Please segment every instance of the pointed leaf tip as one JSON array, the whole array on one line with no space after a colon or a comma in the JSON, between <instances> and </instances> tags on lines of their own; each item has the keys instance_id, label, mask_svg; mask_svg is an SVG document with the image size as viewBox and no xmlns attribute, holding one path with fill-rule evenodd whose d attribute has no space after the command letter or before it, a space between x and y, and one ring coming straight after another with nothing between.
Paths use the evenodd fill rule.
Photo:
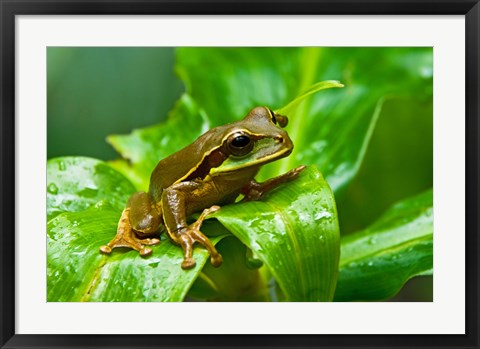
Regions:
<instances>
[{"instance_id":1,"label":"pointed leaf tip","mask_svg":"<svg viewBox=\"0 0 480 349\"><path fill-rule=\"evenodd\" d=\"M275 111L280 114L289 114L290 111L299 104L305 99L309 96L315 93L325 89L334 88L341 88L345 86L337 80L327 80L325 81L321 81L313 84L306 89L302 92L295 98L286 105L282 107Z\"/></svg>"}]
</instances>

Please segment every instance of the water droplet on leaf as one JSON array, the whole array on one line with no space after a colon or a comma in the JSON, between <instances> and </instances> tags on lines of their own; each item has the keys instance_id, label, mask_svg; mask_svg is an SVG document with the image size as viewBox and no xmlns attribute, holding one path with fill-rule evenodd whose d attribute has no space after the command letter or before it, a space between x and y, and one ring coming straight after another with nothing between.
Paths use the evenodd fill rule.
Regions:
<instances>
[{"instance_id":1,"label":"water droplet on leaf","mask_svg":"<svg viewBox=\"0 0 480 349\"><path fill-rule=\"evenodd\" d=\"M54 195L58 193L58 187L54 184L56 183L51 183L47 186L47 190L49 193Z\"/></svg>"},{"instance_id":2,"label":"water droplet on leaf","mask_svg":"<svg viewBox=\"0 0 480 349\"><path fill-rule=\"evenodd\" d=\"M103 206L104 204L102 200L98 202L94 205L94 208L99 208Z\"/></svg>"}]
</instances>

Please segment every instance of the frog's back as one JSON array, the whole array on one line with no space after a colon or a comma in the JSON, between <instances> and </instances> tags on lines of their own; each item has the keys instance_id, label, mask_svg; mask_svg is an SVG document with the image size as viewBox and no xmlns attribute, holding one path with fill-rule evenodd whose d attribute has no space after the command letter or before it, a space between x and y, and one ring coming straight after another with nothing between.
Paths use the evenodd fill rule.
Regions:
<instances>
[{"instance_id":1,"label":"frog's back","mask_svg":"<svg viewBox=\"0 0 480 349\"><path fill-rule=\"evenodd\" d=\"M211 144L219 144L222 133L220 131L229 126L225 125L212 129L207 133L200 136L196 141L177 152L160 161L154 169L150 178L150 184L149 193L153 196L156 201L160 200L163 190L177 182L187 178L189 174L199 165L204 158L203 154L208 154L211 149Z\"/></svg>"},{"instance_id":2,"label":"frog's back","mask_svg":"<svg viewBox=\"0 0 480 349\"><path fill-rule=\"evenodd\" d=\"M149 193L154 197L155 201L160 201L163 190L176 182L183 177L187 175L191 168L191 165L189 161L185 161L184 156L184 150L173 154L159 162L152 173L150 181Z\"/></svg>"}]
</instances>

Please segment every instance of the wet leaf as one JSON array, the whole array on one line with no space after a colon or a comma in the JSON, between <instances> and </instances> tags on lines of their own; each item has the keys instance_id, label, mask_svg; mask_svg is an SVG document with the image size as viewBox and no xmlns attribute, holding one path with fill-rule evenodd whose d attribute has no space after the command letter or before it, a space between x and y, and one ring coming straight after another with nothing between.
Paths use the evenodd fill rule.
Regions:
<instances>
[{"instance_id":1,"label":"wet leaf","mask_svg":"<svg viewBox=\"0 0 480 349\"><path fill-rule=\"evenodd\" d=\"M226 206L213 215L229 230L253 251L255 255L265 263L289 301L332 301L337 279L339 252L339 235L337 215L333 195L328 185L319 172L313 167L308 167L297 179L273 191L263 200Z\"/></svg>"},{"instance_id":2,"label":"wet leaf","mask_svg":"<svg viewBox=\"0 0 480 349\"><path fill-rule=\"evenodd\" d=\"M372 225L366 229L343 238L341 242L341 249L340 270L337 289L335 296L335 301L357 301L384 300L396 294L410 278L420 275L432 275L433 269L433 222L432 191L428 191L417 196L399 202L390 209Z\"/></svg>"},{"instance_id":3,"label":"wet leaf","mask_svg":"<svg viewBox=\"0 0 480 349\"><path fill-rule=\"evenodd\" d=\"M48 222L48 301L117 301L121 302L144 301L182 301L191 285L197 277L208 258L208 252L202 248L195 248L194 255L197 265L192 270L184 271L180 266L184 256L181 248L164 239L158 246L152 246L152 255L143 259L136 251L125 249L115 249L110 256L99 253L99 247L105 244L113 238L121 211L108 205L93 207L80 212L64 212ZM213 243L217 243L224 235L211 238Z\"/></svg>"},{"instance_id":4,"label":"wet leaf","mask_svg":"<svg viewBox=\"0 0 480 349\"><path fill-rule=\"evenodd\" d=\"M48 220L63 212L74 212L83 210L95 205L109 204L118 209L122 210L129 196L134 192L134 188L128 180L122 175L103 162L95 159L83 157L62 157L51 159L47 162L47 218Z\"/></svg>"}]
</instances>

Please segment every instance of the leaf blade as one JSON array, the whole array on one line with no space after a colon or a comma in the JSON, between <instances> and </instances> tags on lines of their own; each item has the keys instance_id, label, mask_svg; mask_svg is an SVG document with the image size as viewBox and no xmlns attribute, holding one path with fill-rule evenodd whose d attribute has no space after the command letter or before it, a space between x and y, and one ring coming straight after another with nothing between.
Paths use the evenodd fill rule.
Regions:
<instances>
[{"instance_id":1,"label":"leaf blade","mask_svg":"<svg viewBox=\"0 0 480 349\"><path fill-rule=\"evenodd\" d=\"M368 228L343 238L341 244L341 250L340 269L335 301L362 301L387 299L397 293L407 280L415 276L431 274L433 269L433 223L432 190L402 201L393 206L378 220Z\"/></svg>"},{"instance_id":2,"label":"leaf blade","mask_svg":"<svg viewBox=\"0 0 480 349\"><path fill-rule=\"evenodd\" d=\"M48 160L47 165L47 220L51 219L57 215L64 212L75 212L84 210L96 204L109 204L119 209L123 208L128 198L134 190L134 187L127 181L125 177L100 160L84 157L61 157Z\"/></svg>"},{"instance_id":3,"label":"leaf blade","mask_svg":"<svg viewBox=\"0 0 480 349\"><path fill-rule=\"evenodd\" d=\"M127 302L160 301L179 302L183 299L209 257L208 252L202 248L194 248L194 257L197 263L193 269L186 271L180 268L183 257L182 249L165 239L157 246L152 246L152 255L144 259L134 250L117 249L110 255L104 255L99 252L99 247L105 244L113 238L120 212L109 206L98 208L92 208L79 212L64 212L48 222L48 255L47 272L48 276L47 301L52 302L64 301ZM210 238L214 244L221 240L225 235Z\"/></svg>"},{"instance_id":4,"label":"leaf blade","mask_svg":"<svg viewBox=\"0 0 480 349\"><path fill-rule=\"evenodd\" d=\"M296 106L300 103L306 98L311 95L322 90L332 88L341 88L345 86L338 81L332 80L325 81L320 81L315 83L310 86L304 91L297 96L291 101L286 105L275 111L280 114L288 114L294 110Z\"/></svg>"},{"instance_id":5,"label":"leaf blade","mask_svg":"<svg viewBox=\"0 0 480 349\"><path fill-rule=\"evenodd\" d=\"M329 301L333 296L337 275L339 252L339 233L335 205L332 193L320 173L315 168L307 168L297 179L277 189L263 201L249 202L227 206L214 215L220 222L244 243L267 265L284 292L289 301Z\"/></svg>"}]
</instances>

